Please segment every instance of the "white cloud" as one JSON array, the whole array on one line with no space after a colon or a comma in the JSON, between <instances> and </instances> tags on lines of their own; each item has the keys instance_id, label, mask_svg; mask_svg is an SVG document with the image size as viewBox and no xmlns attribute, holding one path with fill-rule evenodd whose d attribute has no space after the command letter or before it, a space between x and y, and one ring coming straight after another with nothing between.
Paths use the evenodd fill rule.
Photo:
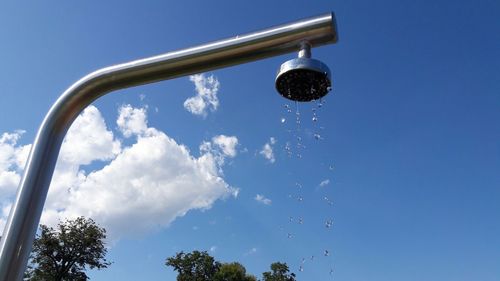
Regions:
<instances>
[{"instance_id":1,"label":"white cloud","mask_svg":"<svg viewBox=\"0 0 500 281\"><path fill-rule=\"evenodd\" d=\"M256 253L257 253L257 248L254 247L252 248L243 255L245 256L252 255Z\"/></svg>"},{"instance_id":2,"label":"white cloud","mask_svg":"<svg viewBox=\"0 0 500 281\"><path fill-rule=\"evenodd\" d=\"M29 145L18 145L17 143L24 131L19 130L12 133L3 133L0 137L0 195L3 200L10 196L12 196L16 189L21 177L21 172L24 167L26 159L28 155L30 147Z\"/></svg>"},{"instance_id":3,"label":"white cloud","mask_svg":"<svg viewBox=\"0 0 500 281\"><path fill-rule=\"evenodd\" d=\"M254 199L258 202L261 203L265 205L271 205L272 201L271 199L265 197L265 196L258 194L257 194Z\"/></svg>"},{"instance_id":4,"label":"white cloud","mask_svg":"<svg viewBox=\"0 0 500 281\"><path fill-rule=\"evenodd\" d=\"M329 184L330 182L330 180L328 179L324 179L326 180L321 181L319 185L321 187L323 187Z\"/></svg>"},{"instance_id":5,"label":"white cloud","mask_svg":"<svg viewBox=\"0 0 500 281\"><path fill-rule=\"evenodd\" d=\"M237 154L236 146L238 145L238 139L234 136L220 135L213 137L211 142L206 141L201 144L199 148L201 153L209 153L214 156L215 161L216 161L220 167L224 164L226 158L234 158ZM222 170L219 171L222 173Z\"/></svg>"},{"instance_id":6,"label":"white cloud","mask_svg":"<svg viewBox=\"0 0 500 281\"><path fill-rule=\"evenodd\" d=\"M119 110L119 116L117 120L117 124L120 130L125 137L129 137L133 135L140 135L144 134L147 129L147 125L146 108L134 108L130 105L124 105Z\"/></svg>"},{"instance_id":7,"label":"white cloud","mask_svg":"<svg viewBox=\"0 0 500 281\"><path fill-rule=\"evenodd\" d=\"M237 153L236 149L237 143L238 145L238 140L236 137L232 136L218 135L220 136L217 136L212 139L213 143L219 147L222 150L223 154L229 157L235 157Z\"/></svg>"},{"instance_id":8,"label":"white cloud","mask_svg":"<svg viewBox=\"0 0 500 281\"><path fill-rule=\"evenodd\" d=\"M74 122L67 134L62 145L60 155L58 162L62 162L66 165L86 165L96 160L110 160L120 153L121 147L120 142L114 139L113 133L107 129L105 122L99 110L94 106L88 106L83 112Z\"/></svg>"},{"instance_id":9,"label":"white cloud","mask_svg":"<svg viewBox=\"0 0 500 281\"><path fill-rule=\"evenodd\" d=\"M3 233L3 230L5 226L7 219L8 215L12 205L10 203L8 204L3 205L1 210L0 217L0 231L1 229Z\"/></svg>"},{"instance_id":10,"label":"white cloud","mask_svg":"<svg viewBox=\"0 0 500 281\"><path fill-rule=\"evenodd\" d=\"M60 219L82 216L91 217L107 229L112 238L117 238L123 235L138 234L169 225L175 219L184 215L191 210L205 210L211 208L215 201L230 196L237 196L239 190L226 183L221 174L224 158L236 156L235 147L238 141L236 137L216 136L206 145L213 149L203 151L199 157L193 156L187 148L160 131L147 125L146 110L126 105L119 109L118 126L125 136L136 136L136 143L123 148L121 143L106 126L101 114L95 107L89 107L75 121L64 141L49 192L41 222L45 224L54 225ZM14 193L13 183L18 182L21 170L18 165L21 155L26 155L24 146L17 145L18 136L14 134L3 134L0 143L0 175L5 175L0 182L0 190L4 190L2 183L8 187L5 192ZM97 160L106 161L104 167L88 172L82 169L82 165L87 165ZM6 215L2 215L0 222L2 229Z\"/></svg>"},{"instance_id":11,"label":"white cloud","mask_svg":"<svg viewBox=\"0 0 500 281\"><path fill-rule=\"evenodd\" d=\"M269 142L265 143L261 151L259 153L266 159L270 161L268 162L274 163L275 161L275 157L273 151L273 145L277 142L275 138L273 137L271 137Z\"/></svg>"},{"instance_id":12,"label":"white cloud","mask_svg":"<svg viewBox=\"0 0 500 281\"><path fill-rule=\"evenodd\" d=\"M18 184L20 180L20 174L14 171L0 171L0 194L7 193L11 191L16 189Z\"/></svg>"},{"instance_id":13,"label":"white cloud","mask_svg":"<svg viewBox=\"0 0 500 281\"><path fill-rule=\"evenodd\" d=\"M184 108L193 114L202 116L206 117L208 111L216 111L219 105L219 101L217 95L219 90L220 84L216 77L212 75L206 77L205 74L197 74L195 75L191 75L189 79L194 83L197 94L196 96L188 98L184 103Z\"/></svg>"}]
</instances>

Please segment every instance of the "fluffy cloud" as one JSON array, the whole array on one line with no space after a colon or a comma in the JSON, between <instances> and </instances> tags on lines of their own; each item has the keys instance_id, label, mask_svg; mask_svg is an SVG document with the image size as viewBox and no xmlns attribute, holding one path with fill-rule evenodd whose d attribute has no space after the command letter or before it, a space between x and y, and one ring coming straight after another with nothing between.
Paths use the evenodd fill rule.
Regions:
<instances>
[{"instance_id":1,"label":"fluffy cloud","mask_svg":"<svg viewBox=\"0 0 500 281\"><path fill-rule=\"evenodd\" d=\"M199 157L193 156L187 148L162 132L147 125L147 110L126 105L120 108L117 122L119 130L127 137L136 136L136 142L125 148L107 127L99 111L93 106L86 109L77 119L66 136L55 171L42 217L42 223L53 225L60 219L82 216L91 217L107 229L111 237L115 238L129 234L138 234L169 225L175 219L184 215L191 210L203 210L211 208L215 201L230 196L237 196L239 190L231 186L221 177L222 166L225 158L236 156L237 137L228 136L215 136L212 141L203 143L211 149L202 150ZM21 173L19 158L26 157L26 146L16 145L21 133L6 134L0 140L0 190L13 194ZM91 170L95 161L100 161L103 167ZM2 229L6 216L6 210L0 219L0 226ZM10 202L0 202L5 207Z\"/></svg>"},{"instance_id":2,"label":"fluffy cloud","mask_svg":"<svg viewBox=\"0 0 500 281\"><path fill-rule=\"evenodd\" d=\"M260 152L259 153L266 159L270 161L268 162L274 163L275 161L275 157L273 151L273 146L276 142L276 139L273 137L271 137L269 142L265 143L265 144Z\"/></svg>"},{"instance_id":3,"label":"fluffy cloud","mask_svg":"<svg viewBox=\"0 0 500 281\"><path fill-rule=\"evenodd\" d=\"M324 179L326 180L321 181L319 185L321 187L323 187L329 184L330 182L330 180L328 179Z\"/></svg>"},{"instance_id":4,"label":"fluffy cloud","mask_svg":"<svg viewBox=\"0 0 500 281\"><path fill-rule=\"evenodd\" d=\"M101 114L97 108L93 106L89 106L74 122L70 128L66 136L63 144L61 148L59 164L72 165L86 165L96 160L108 160L113 159L116 155L120 153L121 145L119 141L114 139L113 133L107 129L105 122Z\"/></svg>"},{"instance_id":5,"label":"fluffy cloud","mask_svg":"<svg viewBox=\"0 0 500 281\"><path fill-rule=\"evenodd\" d=\"M219 101L217 95L219 90L220 84L216 77L212 75L206 77L205 74L198 74L190 76L190 80L194 83L197 94L196 96L188 98L184 103L185 109L194 114L206 117L209 110L213 112L217 109L219 105Z\"/></svg>"},{"instance_id":6,"label":"fluffy cloud","mask_svg":"<svg viewBox=\"0 0 500 281\"><path fill-rule=\"evenodd\" d=\"M265 196L258 194L257 194L254 199L258 202L263 204L266 205L270 205L272 204L272 200L270 199L265 197Z\"/></svg>"},{"instance_id":7,"label":"fluffy cloud","mask_svg":"<svg viewBox=\"0 0 500 281\"><path fill-rule=\"evenodd\" d=\"M0 231L4 228L15 192L21 177L21 173L28 155L30 147L29 145L18 145L18 141L21 137L24 131L18 131L11 133L3 133L0 137L0 209L1 207L0 216Z\"/></svg>"},{"instance_id":8,"label":"fluffy cloud","mask_svg":"<svg viewBox=\"0 0 500 281\"><path fill-rule=\"evenodd\" d=\"M27 158L29 153L30 146L28 145L21 146L16 144L21 137L24 131L17 131L13 133L3 133L0 138L0 197L5 198L15 192L15 191L20 180L20 173L24 167Z\"/></svg>"},{"instance_id":9,"label":"fluffy cloud","mask_svg":"<svg viewBox=\"0 0 500 281\"><path fill-rule=\"evenodd\" d=\"M232 136L218 135L220 136L217 136L212 139L214 144L216 145L222 150L223 154L229 157L235 157L237 153L236 151L236 147L238 143L238 139L236 137Z\"/></svg>"},{"instance_id":10,"label":"fluffy cloud","mask_svg":"<svg viewBox=\"0 0 500 281\"><path fill-rule=\"evenodd\" d=\"M233 136L220 135L213 137L211 142L207 141L203 142L200 146L200 153L209 153L214 156L215 161L217 162L220 167L223 165L226 158L234 158L237 154L236 146L238 145L238 139ZM222 169L219 169L219 172L222 173Z\"/></svg>"},{"instance_id":11,"label":"fluffy cloud","mask_svg":"<svg viewBox=\"0 0 500 281\"><path fill-rule=\"evenodd\" d=\"M12 205L10 204L6 204L2 206L0 216L0 230L3 230L5 226L8 215Z\"/></svg>"},{"instance_id":12,"label":"fluffy cloud","mask_svg":"<svg viewBox=\"0 0 500 281\"><path fill-rule=\"evenodd\" d=\"M134 108L130 105L124 105L119 110L119 116L117 122L118 127L122 133L125 137L129 137L133 135L141 135L146 132L147 128L147 124L146 109L144 108Z\"/></svg>"},{"instance_id":13,"label":"fluffy cloud","mask_svg":"<svg viewBox=\"0 0 500 281\"><path fill-rule=\"evenodd\" d=\"M248 251L245 253L244 252L244 256L252 255L257 253L257 249L258 248L254 247L252 248Z\"/></svg>"}]
</instances>

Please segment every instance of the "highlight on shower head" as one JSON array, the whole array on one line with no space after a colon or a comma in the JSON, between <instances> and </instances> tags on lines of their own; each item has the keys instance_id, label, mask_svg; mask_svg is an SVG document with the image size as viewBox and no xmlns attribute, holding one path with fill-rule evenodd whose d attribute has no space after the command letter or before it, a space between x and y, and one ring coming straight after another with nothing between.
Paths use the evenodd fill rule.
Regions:
<instances>
[{"instance_id":1,"label":"highlight on shower head","mask_svg":"<svg viewBox=\"0 0 500 281\"><path fill-rule=\"evenodd\" d=\"M305 102L319 99L326 95L331 89L331 76L329 68L323 62L311 58L311 48L310 44L306 42L302 42L299 53L297 58L287 61L281 65L276 78L275 83L276 88L280 95L288 99L295 101Z\"/></svg>"}]
</instances>

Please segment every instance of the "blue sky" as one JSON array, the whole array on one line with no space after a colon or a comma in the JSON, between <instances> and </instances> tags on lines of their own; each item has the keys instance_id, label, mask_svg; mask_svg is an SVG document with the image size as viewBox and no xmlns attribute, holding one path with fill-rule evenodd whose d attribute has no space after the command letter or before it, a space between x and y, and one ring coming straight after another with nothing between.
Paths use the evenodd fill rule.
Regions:
<instances>
[{"instance_id":1,"label":"blue sky","mask_svg":"<svg viewBox=\"0 0 500 281\"><path fill-rule=\"evenodd\" d=\"M296 106L280 97L274 89L275 72L281 63L296 56L291 54L203 74L115 92L100 99L77 120L66 139L42 221L49 224L64 216L88 215L110 230L109 257L115 263L107 270L91 272L92 280L175 280L175 273L163 265L166 258L178 251L206 250L221 261L241 261L250 273L260 276L273 261L286 261L301 280L499 280L500 256L500 64L499 1L397 1L186 1L172 2L74 1L46 4L3 1L0 6L0 201L4 223L28 149L42 118L61 92L82 76L101 67L184 48L331 11L336 13L340 37L338 44L313 49L313 56L327 63L333 72L334 88L320 109L316 103L298 105L302 123L298 134L294 122ZM312 122L312 109L317 108L319 122ZM297 149L297 133L306 147ZM290 158L285 149L288 141L293 151ZM330 218L334 224L330 229L324 226Z\"/></svg>"}]
</instances>

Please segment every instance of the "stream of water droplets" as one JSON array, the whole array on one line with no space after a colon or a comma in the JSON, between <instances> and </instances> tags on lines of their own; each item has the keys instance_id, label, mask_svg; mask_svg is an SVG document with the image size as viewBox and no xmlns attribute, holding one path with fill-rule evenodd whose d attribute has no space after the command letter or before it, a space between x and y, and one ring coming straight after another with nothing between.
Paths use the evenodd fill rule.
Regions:
<instances>
[{"instance_id":1,"label":"stream of water droplets","mask_svg":"<svg viewBox=\"0 0 500 281\"><path fill-rule=\"evenodd\" d=\"M320 141L324 139L322 131L324 127L320 126L320 114L324 104L323 99L312 102L310 119L306 114L301 114L302 104L299 109L299 103L295 101L295 112L289 104L284 104L285 115L279 119L289 136L288 140L284 144L284 151L290 160L296 159L300 161L306 153L306 147L305 143L309 137L314 141ZM304 189L302 183L297 181L295 184L295 195L289 194L288 198L296 199L297 203L304 203ZM299 217L288 216L289 227L291 230L293 225L297 225L303 227L304 223L304 217L299 214ZM333 227L333 219L327 217L324 221L323 229L331 230ZM327 249L323 249L322 252L316 252L316 255L330 258L331 252ZM322 199L329 207L333 207L333 201L326 194ZM298 272L304 272L306 259L303 257L298 267ZM292 231L288 231L285 236L289 239L294 239L295 235ZM334 170L334 166L329 164L328 169L330 172ZM300 204L297 208L303 212L304 205ZM310 262L315 261L315 255L310 255ZM333 269L330 268L329 275L333 277ZM295 119L295 124L286 121ZM309 119L310 123L304 121Z\"/></svg>"}]
</instances>

